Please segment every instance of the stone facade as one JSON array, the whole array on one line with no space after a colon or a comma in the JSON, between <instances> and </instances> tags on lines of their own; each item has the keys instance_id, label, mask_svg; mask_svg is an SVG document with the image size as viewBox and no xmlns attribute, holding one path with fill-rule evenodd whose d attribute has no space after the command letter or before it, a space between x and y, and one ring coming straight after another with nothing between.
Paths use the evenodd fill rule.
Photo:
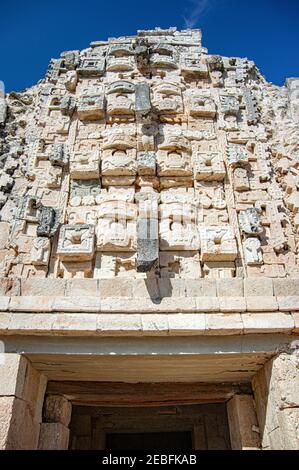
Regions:
<instances>
[{"instance_id":1,"label":"stone facade","mask_svg":"<svg viewBox=\"0 0 299 470\"><path fill-rule=\"evenodd\" d=\"M265 334L264 362L273 361L273 374L286 391L288 387L289 346L298 336L299 286L299 112L298 101L299 79L290 78L282 88L268 83L250 59L210 55L202 45L200 30L157 29L150 31L138 31L137 35L94 42L84 51L69 51L52 60L45 78L22 94L14 92L0 98L0 308L0 333L8 355L10 347L5 344L12 335L43 338L110 336L185 336L208 337L227 336L237 341L241 335ZM270 367L268 363L253 379L253 393L231 396L227 406L232 448L298 448L298 400L285 407L284 391L264 385ZM9 423L26 413L27 399L15 392L0 392L0 398L7 425L1 427L0 444L3 448L68 448L71 405L65 397L47 395L43 419L34 417L31 426L32 441L10 440ZM278 417L265 419L265 394L271 398L267 406L279 407ZM275 334L287 335L269 350L266 341ZM274 437L276 418L285 433L283 438ZM244 381L242 376L229 377L229 382ZM258 421L266 435L258 438ZM36 375L46 373L37 366ZM14 374L24 366L16 364ZM251 382L254 373L245 377Z\"/></svg>"}]
</instances>

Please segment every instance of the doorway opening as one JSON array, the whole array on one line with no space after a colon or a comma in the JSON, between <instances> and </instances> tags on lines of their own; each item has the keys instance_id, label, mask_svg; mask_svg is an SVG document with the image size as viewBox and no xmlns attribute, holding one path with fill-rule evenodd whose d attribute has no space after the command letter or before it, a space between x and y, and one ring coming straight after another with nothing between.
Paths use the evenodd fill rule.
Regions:
<instances>
[{"instance_id":1,"label":"doorway opening","mask_svg":"<svg viewBox=\"0 0 299 470\"><path fill-rule=\"evenodd\" d=\"M230 443L228 423L225 403L216 403L212 404L186 405L136 407L132 406L126 407L104 407L73 405L71 428L70 449L119 450L221 450L230 449Z\"/></svg>"},{"instance_id":2,"label":"doorway opening","mask_svg":"<svg viewBox=\"0 0 299 470\"><path fill-rule=\"evenodd\" d=\"M192 432L158 432L150 433L143 432L139 433L114 433L106 435L106 450L120 450L124 449L137 450L156 450L154 451L163 450L192 450Z\"/></svg>"}]
</instances>

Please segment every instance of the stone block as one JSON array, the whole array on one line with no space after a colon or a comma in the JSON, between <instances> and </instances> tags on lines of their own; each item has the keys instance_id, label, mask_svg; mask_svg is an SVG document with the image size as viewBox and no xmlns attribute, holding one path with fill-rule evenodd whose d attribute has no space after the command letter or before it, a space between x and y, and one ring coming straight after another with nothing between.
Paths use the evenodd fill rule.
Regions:
<instances>
[{"instance_id":1,"label":"stone block","mask_svg":"<svg viewBox=\"0 0 299 470\"><path fill-rule=\"evenodd\" d=\"M72 409L72 405L65 397L57 395L48 395L45 400L44 406L43 417L43 421L46 423L60 423L66 427L68 427L71 419Z\"/></svg>"},{"instance_id":2,"label":"stone block","mask_svg":"<svg viewBox=\"0 0 299 470\"><path fill-rule=\"evenodd\" d=\"M294 332L298 333L299 331L299 312L294 312L293 314L292 312L292 317L294 321ZM0 319L0 324L1 322L1 317Z\"/></svg>"},{"instance_id":3,"label":"stone block","mask_svg":"<svg viewBox=\"0 0 299 470\"><path fill-rule=\"evenodd\" d=\"M220 297L242 297L244 294L243 283L243 279L239 278L221 278L216 280L217 290L217 295Z\"/></svg>"},{"instance_id":4,"label":"stone block","mask_svg":"<svg viewBox=\"0 0 299 470\"><path fill-rule=\"evenodd\" d=\"M299 450L299 407L295 408L288 408L281 410L278 414L278 421L280 425L279 429L283 447L284 450ZM298 388L297 390L297 396L298 394Z\"/></svg>"},{"instance_id":5,"label":"stone block","mask_svg":"<svg viewBox=\"0 0 299 470\"><path fill-rule=\"evenodd\" d=\"M33 420L29 405L25 401L15 397L0 397L0 450L35 450L37 447L40 427L40 423Z\"/></svg>"},{"instance_id":6,"label":"stone block","mask_svg":"<svg viewBox=\"0 0 299 470\"><path fill-rule=\"evenodd\" d=\"M293 296L277 297L278 307L280 311L299 311L299 295L295 296Z\"/></svg>"},{"instance_id":7,"label":"stone block","mask_svg":"<svg viewBox=\"0 0 299 470\"><path fill-rule=\"evenodd\" d=\"M162 301L155 304L153 302L151 310L153 312L165 312L163 313L174 312L180 313L189 312L195 312L197 308L196 305L196 298L172 297L166 297L160 300Z\"/></svg>"},{"instance_id":8,"label":"stone block","mask_svg":"<svg viewBox=\"0 0 299 470\"><path fill-rule=\"evenodd\" d=\"M194 335L199 335L205 334L206 326L206 320L204 314L183 314L177 313L179 314L172 314L168 315L169 335L177 335L179 336L183 334Z\"/></svg>"},{"instance_id":9,"label":"stone block","mask_svg":"<svg viewBox=\"0 0 299 470\"><path fill-rule=\"evenodd\" d=\"M8 310L9 308L10 300L11 298L7 296L0 296L0 311L4 312Z\"/></svg>"},{"instance_id":10,"label":"stone block","mask_svg":"<svg viewBox=\"0 0 299 470\"><path fill-rule=\"evenodd\" d=\"M252 312L278 311L278 304L276 298L272 296L273 297L267 296L250 296L245 298L246 301L247 311Z\"/></svg>"},{"instance_id":11,"label":"stone block","mask_svg":"<svg viewBox=\"0 0 299 470\"><path fill-rule=\"evenodd\" d=\"M247 306L246 305L246 299L243 297L218 297L220 310L222 312L242 312L246 311Z\"/></svg>"},{"instance_id":12,"label":"stone block","mask_svg":"<svg viewBox=\"0 0 299 470\"><path fill-rule=\"evenodd\" d=\"M276 393L277 406L282 410L289 408L299 408L299 375L298 370L299 360L296 353L292 354L282 353L272 360L271 380L270 384L271 391Z\"/></svg>"},{"instance_id":13,"label":"stone block","mask_svg":"<svg viewBox=\"0 0 299 470\"><path fill-rule=\"evenodd\" d=\"M186 286L189 282L188 280L187 284L185 279L181 279L169 278L165 277L167 278L162 278L158 279L159 296L162 298L169 297L185 297L186 295Z\"/></svg>"},{"instance_id":14,"label":"stone block","mask_svg":"<svg viewBox=\"0 0 299 470\"><path fill-rule=\"evenodd\" d=\"M97 297L77 297L57 297L53 298L53 310L59 312L99 312L101 308L101 299Z\"/></svg>"},{"instance_id":15,"label":"stone block","mask_svg":"<svg viewBox=\"0 0 299 470\"><path fill-rule=\"evenodd\" d=\"M291 315L289 314L277 312L273 313L270 312L266 313L246 313L242 314L242 319L244 327L244 334L256 333L260 333L264 332L269 333L280 333L284 332L287 333L291 332L294 327L294 322Z\"/></svg>"},{"instance_id":16,"label":"stone block","mask_svg":"<svg viewBox=\"0 0 299 470\"><path fill-rule=\"evenodd\" d=\"M38 447L39 450L67 450L69 442L69 429L60 423L42 423L40 427L40 433Z\"/></svg>"},{"instance_id":17,"label":"stone block","mask_svg":"<svg viewBox=\"0 0 299 470\"><path fill-rule=\"evenodd\" d=\"M137 221L137 272L148 272L154 269L158 265L159 253L158 221L157 219L151 218L143 218L139 217Z\"/></svg>"},{"instance_id":18,"label":"stone block","mask_svg":"<svg viewBox=\"0 0 299 470\"><path fill-rule=\"evenodd\" d=\"M0 356L0 396L15 396L19 398L23 398L23 391L25 383L27 364L28 363L27 359L19 354L15 354L1 353Z\"/></svg>"},{"instance_id":19,"label":"stone block","mask_svg":"<svg viewBox=\"0 0 299 470\"><path fill-rule=\"evenodd\" d=\"M6 248L7 243L9 236L10 230L10 226L9 222L0 222L0 250L2 250Z\"/></svg>"},{"instance_id":20,"label":"stone block","mask_svg":"<svg viewBox=\"0 0 299 470\"><path fill-rule=\"evenodd\" d=\"M274 294L278 297L298 296L299 294L299 278L288 278L284 279L273 279L274 290Z\"/></svg>"},{"instance_id":21,"label":"stone block","mask_svg":"<svg viewBox=\"0 0 299 470\"><path fill-rule=\"evenodd\" d=\"M44 334L48 334L52 329L53 324L56 316L55 314L50 314L42 313L44 314L32 313L16 313L14 314L10 314L9 321L8 329L10 334L24 332L25 335L27 331L28 332L33 333L37 333L40 335Z\"/></svg>"},{"instance_id":22,"label":"stone block","mask_svg":"<svg viewBox=\"0 0 299 470\"><path fill-rule=\"evenodd\" d=\"M35 312L49 312L53 311L53 307L55 298L47 296L29 296L11 297L9 306L9 310L13 312L13 311L20 312L26 312L26 311L30 312L34 311Z\"/></svg>"},{"instance_id":23,"label":"stone block","mask_svg":"<svg viewBox=\"0 0 299 470\"><path fill-rule=\"evenodd\" d=\"M265 297L266 296L272 296L274 295L273 288L273 280L269 278L263 278L259 277L261 278L245 278L244 281L244 293L245 297L254 296L254 297L261 296Z\"/></svg>"},{"instance_id":24,"label":"stone block","mask_svg":"<svg viewBox=\"0 0 299 470\"><path fill-rule=\"evenodd\" d=\"M71 314L73 313L66 314L62 313L58 313L55 317L52 327L53 332L65 335L77 335L90 334L88 335L96 334L97 326L97 315L92 313L84 314Z\"/></svg>"},{"instance_id":25,"label":"stone block","mask_svg":"<svg viewBox=\"0 0 299 470\"><path fill-rule=\"evenodd\" d=\"M133 286L133 298L144 298L156 300L163 296L161 295L158 282L160 281L160 279L147 277L148 278L142 279L134 279Z\"/></svg>"},{"instance_id":26,"label":"stone block","mask_svg":"<svg viewBox=\"0 0 299 470\"><path fill-rule=\"evenodd\" d=\"M293 353L290 351L281 353L275 356L264 365L264 367L257 372L252 381L258 418L261 432L262 443L263 449L280 450L290 450L298 449L298 383L299 379L298 372L298 356L294 349Z\"/></svg>"},{"instance_id":27,"label":"stone block","mask_svg":"<svg viewBox=\"0 0 299 470\"><path fill-rule=\"evenodd\" d=\"M254 402L252 396L248 395L235 395L227 402L227 409L231 442L231 446L233 450L256 450L260 448L260 438L259 436L257 419L254 407Z\"/></svg>"},{"instance_id":28,"label":"stone block","mask_svg":"<svg viewBox=\"0 0 299 470\"><path fill-rule=\"evenodd\" d=\"M95 296L99 295L98 288L98 283L97 279L72 279L67 281L66 286L66 296L71 296L69 297L75 296L75 297L88 295L89 296ZM62 295L64 294L60 294L58 295Z\"/></svg>"},{"instance_id":29,"label":"stone block","mask_svg":"<svg viewBox=\"0 0 299 470\"><path fill-rule=\"evenodd\" d=\"M168 326L168 316L164 314L143 314L145 315L141 315L142 329L144 334L149 335L147 334L154 335L167 335L169 327Z\"/></svg>"},{"instance_id":30,"label":"stone block","mask_svg":"<svg viewBox=\"0 0 299 470\"><path fill-rule=\"evenodd\" d=\"M216 285L216 280L214 279L196 279L194 280L190 279L186 284L186 293L187 297L202 297L209 296L215 297L217 296Z\"/></svg>"},{"instance_id":31,"label":"stone block","mask_svg":"<svg viewBox=\"0 0 299 470\"><path fill-rule=\"evenodd\" d=\"M99 287L100 297L104 299L107 298L133 298L133 281L129 279L113 279L113 281L110 279L102 279L98 281L99 283Z\"/></svg>"},{"instance_id":32,"label":"stone block","mask_svg":"<svg viewBox=\"0 0 299 470\"><path fill-rule=\"evenodd\" d=\"M216 297L196 297L196 312L215 312L219 311L220 307L219 306L219 299Z\"/></svg>"},{"instance_id":33,"label":"stone block","mask_svg":"<svg viewBox=\"0 0 299 470\"><path fill-rule=\"evenodd\" d=\"M10 319L10 314L8 313L0 313L0 331L2 332L7 330L9 325Z\"/></svg>"},{"instance_id":34,"label":"stone block","mask_svg":"<svg viewBox=\"0 0 299 470\"><path fill-rule=\"evenodd\" d=\"M108 314L98 315L97 324L97 331L103 334L113 335L117 336L122 335L137 335L142 333L142 329L141 314L119 314Z\"/></svg>"},{"instance_id":35,"label":"stone block","mask_svg":"<svg viewBox=\"0 0 299 470\"><path fill-rule=\"evenodd\" d=\"M241 315L237 313L229 314L216 313L214 314L205 314L206 320L206 334L214 335L235 335L243 333L243 324L241 319Z\"/></svg>"},{"instance_id":36,"label":"stone block","mask_svg":"<svg viewBox=\"0 0 299 470\"><path fill-rule=\"evenodd\" d=\"M40 423L42 420L42 411L44 399L45 392L47 383L47 377L34 368L28 360L27 366L24 387L22 395L22 399L26 401L29 405L34 422Z\"/></svg>"},{"instance_id":37,"label":"stone block","mask_svg":"<svg viewBox=\"0 0 299 470\"><path fill-rule=\"evenodd\" d=\"M16 278L15 279L5 278L1 278L0 281L0 295L3 296L15 296L20 295L20 279Z\"/></svg>"},{"instance_id":38,"label":"stone block","mask_svg":"<svg viewBox=\"0 0 299 470\"><path fill-rule=\"evenodd\" d=\"M51 295L60 296L66 295L65 294L66 281L62 279L44 278L45 279L37 278L31 278L27 279L21 279L21 296L47 296Z\"/></svg>"}]
</instances>

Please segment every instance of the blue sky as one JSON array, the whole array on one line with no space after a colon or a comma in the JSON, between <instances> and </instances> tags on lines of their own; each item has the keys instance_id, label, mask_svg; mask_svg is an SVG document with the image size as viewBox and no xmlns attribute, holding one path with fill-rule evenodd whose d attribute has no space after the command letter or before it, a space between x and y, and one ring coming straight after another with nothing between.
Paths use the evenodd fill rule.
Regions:
<instances>
[{"instance_id":1,"label":"blue sky","mask_svg":"<svg viewBox=\"0 0 299 470\"><path fill-rule=\"evenodd\" d=\"M188 27L203 28L203 44L210 52L224 55L246 57L253 59L268 81L282 86L286 77L299 75L299 0L111 0L2 0L0 7L0 80L4 81L7 92L14 90L19 91L34 84L43 77L51 57L59 57L61 51L88 47L90 41L125 35L133 35L139 29L149 29L159 26L163 28L175 25L179 30Z\"/></svg>"}]
</instances>

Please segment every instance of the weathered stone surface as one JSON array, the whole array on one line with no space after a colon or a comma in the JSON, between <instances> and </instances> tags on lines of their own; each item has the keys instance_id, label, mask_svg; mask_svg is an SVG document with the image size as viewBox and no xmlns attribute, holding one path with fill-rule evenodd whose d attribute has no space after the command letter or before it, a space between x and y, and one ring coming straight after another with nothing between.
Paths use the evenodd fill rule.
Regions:
<instances>
[{"instance_id":1,"label":"weathered stone surface","mask_svg":"<svg viewBox=\"0 0 299 470\"><path fill-rule=\"evenodd\" d=\"M220 297L242 297L244 294L243 283L243 279L239 278L234 278L232 279L217 279L217 295Z\"/></svg>"},{"instance_id":2,"label":"weathered stone surface","mask_svg":"<svg viewBox=\"0 0 299 470\"><path fill-rule=\"evenodd\" d=\"M264 449L283 450L298 450L299 446L298 433L298 353L296 347L288 353L283 353L279 354L265 364L265 365L255 376L252 381L260 429L262 446Z\"/></svg>"},{"instance_id":3,"label":"weathered stone surface","mask_svg":"<svg viewBox=\"0 0 299 470\"><path fill-rule=\"evenodd\" d=\"M273 282L274 290L274 294L278 297L280 297L297 296L299 292L299 278L295 278L297 279L274 279Z\"/></svg>"},{"instance_id":4,"label":"weathered stone surface","mask_svg":"<svg viewBox=\"0 0 299 470\"><path fill-rule=\"evenodd\" d=\"M37 449L40 427L40 423L32 419L31 411L29 405L24 401L18 398L4 396L6 397L0 397L0 450L33 450Z\"/></svg>"},{"instance_id":5,"label":"weathered stone surface","mask_svg":"<svg viewBox=\"0 0 299 470\"><path fill-rule=\"evenodd\" d=\"M65 291L66 285L65 281L58 279L38 279L33 278L29 279L21 279L21 296L46 296L53 295L57 296L61 296L65 295Z\"/></svg>"},{"instance_id":6,"label":"weathered stone surface","mask_svg":"<svg viewBox=\"0 0 299 470\"><path fill-rule=\"evenodd\" d=\"M39 450L67 450L69 441L69 429L60 423L42 423L40 426L40 431L38 447Z\"/></svg>"},{"instance_id":7,"label":"weathered stone surface","mask_svg":"<svg viewBox=\"0 0 299 470\"><path fill-rule=\"evenodd\" d=\"M137 272L149 272L158 265L159 253L158 223L158 219L145 219L139 218L137 221Z\"/></svg>"},{"instance_id":8,"label":"weathered stone surface","mask_svg":"<svg viewBox=\"0 0 299 470\"><path fill-rule=\"evenodd\" d=\"M244 295L247 297L251 297L266 296L268 297L273 296L273 284L272 279L255 278L247 278L249 279L244 279Z\"/></svg>"},{"instance_id":9,"label":"weathered stone surface","mask_svg":"<svg viewBox=\"0 0 299 470\"><path fill-rule=\"evenodd\" d=\"M216 285L215 280L211 279L200 279L196 280L191 280L187 282L186 283L186 291L187 297L204 297L202 296L214 297L217 295L216 290Z\"/></svg>"},{"instance_id":10,"label":"weathered stone surface","mask_svg":"<svg viewBox=\"0 0 299 470\"><path fill-rule=\"evenodd\" d=\"M273 313L270 312L266 313L242 313L242 318L244 329L245 334L257 333L268 332L291 332L294 327L294 321L290 314L285 314L278 312Z\"/></svg>"},{"instance_id":11,"label":"weathered stone surface","mask_svg":"<svg viewBox=\"0 0 299 470\"><path fill-rule=\"evenodd\" d=\"M69 424L71 419L72 406L70 402L65 398L61 396L57 395L48 395L45 400L43 415L43 421L46 423L61 423L67 428Z\"/></svg>"},{"instance_id":12,"label":"weathered stone surface","mask_svg":"<svg viewBox=\"0 0 299 470\"><path fill-rule=\"evenodd\" d=\"M236 395L230 399L227 406L229 425L232 450L255 450L260 448L260 441L259 432L257 424L257 419L255 411L253 398L249 395Z\"/></svg>"},{"instance_id":13,"label":"weathered stone surface","mask_svg":"<svg viewBox=\"0 0 299 470\"><path fill-rule=\"evenodd\" d=\"M0 388L0 448L9 450L28 449L36 449L38 440L39 428L42 416L42 408L47 381L46 377L36 370L26 358L16 354L1 353L0 360L1 375Z\"/></svg>"},{"instance_id":14,"label":"weathered stone surface","mask_svg":"<svg viewBox=\"0 0 299 470\"><path fill-rule=\"evenodd\" d=\"M276 299L273 295L272 297L268 296L263 296L262 299L262 303L260 296L250 296L246 297L246 302L247 310L250 311L255 312L270 311L274 311L278 310L278 304Z\"/></svg>"},{"instance_id":15,"label":"weathered stone surface","mask_svg":"<svg viewBox=\"0 0 299 470\"><path fill-rule=\"evenodd\" d=\"M88 338L121 336L130 345L130 337L146 342L148 336L199 336L216 344L220 335L227 335L227 344L246 344L256 334L259 343L274 341L278 333L289 339L298 332L299 290L298 241L299 201L298 78L288 79L282 88L265 81L253 62L242 58L211 55L201 44L201 30L156 29L151 31L138 31L137 35L94 42L83 51L64 51L58 59L52 59L46 77L36 85L21 93L0 91L0 297L0 327L2 335L18 336L35 335L34 342L59 341L63 344ZM3 448L36 448L46 378L40 375L28 361L24 372L21 365L26 359L12 355L0 383L3 418L0 441ZM256 400L259 417L269 406L269 417L261 426L263 448L296 448L298 405L296 398L298 388L293 355L290 367L282 354L273 361L256 389ZM68 448L69 406L62 397L48 397L45 408L46 423L42 424L40 448ZM251 396L237 396L230 400L231 439L233 448L258 448ZM232 354L225 364L230 378L243 381L252 372L237 368ZM90 435L79 435L78 447L87 448L93 445ZM256 370L266 358L258 350L251 370ZM210 440L211 449L222 447L218 435ZM36 362L45 367L52 367L51 357ZM282 344L277 336L280 350L289 351L289 345ZM197 422L196 445L201 446ZM61 380L65 363L61 357ZM228 345L225 354L234 353ZM216 382L211 369L209 379Z\"/></svg>"},{"instance_id":16,"label":"weathered stone surface","mask_svg":"<svg viewBox=\"0 0 299 470\"><path fill-rule=\"evenodd\" d=\"M231 314L228 313L224 314L218 313L213 314L205 314L206 322L206 334L214 335L231 335L242 334L243 326L241 315L237 313Z\"/></svg>"}]
</instances>

